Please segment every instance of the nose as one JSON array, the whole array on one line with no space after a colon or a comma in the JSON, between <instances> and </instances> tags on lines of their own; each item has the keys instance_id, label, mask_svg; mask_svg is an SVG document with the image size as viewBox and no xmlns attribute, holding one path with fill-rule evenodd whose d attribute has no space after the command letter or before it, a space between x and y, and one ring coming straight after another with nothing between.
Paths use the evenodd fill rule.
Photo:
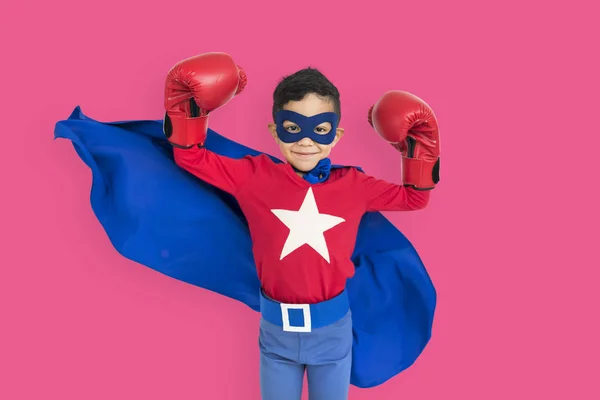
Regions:
<instances>
[{"instance_id":1,"label":"nose","mask_svg":"<svg viewBox=\"0 0 600 400\"><path fill-rule=\"evenodd\" d=\"M298 141L298 143L299 145L304 146L313 146L314 144L314 142L309 137L305 137Z\"/></svg>"}]
</instances>

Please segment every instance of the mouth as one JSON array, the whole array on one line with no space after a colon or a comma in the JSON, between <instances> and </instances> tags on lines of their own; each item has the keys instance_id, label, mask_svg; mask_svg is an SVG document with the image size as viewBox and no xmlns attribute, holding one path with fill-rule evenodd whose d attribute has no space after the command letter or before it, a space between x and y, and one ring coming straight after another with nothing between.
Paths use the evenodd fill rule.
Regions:
<instances>
[{"instance_id":1,"label":"mouth","mask_svg":"<svg viewBox=\"0 0 600 400\"><path fill-rule=\"evenodd\" d=\"M293 154L298 157L303 158L309 158L317 154L318 153L300 152L296 152L292 151Z\"/></svg>"}]
</instances>

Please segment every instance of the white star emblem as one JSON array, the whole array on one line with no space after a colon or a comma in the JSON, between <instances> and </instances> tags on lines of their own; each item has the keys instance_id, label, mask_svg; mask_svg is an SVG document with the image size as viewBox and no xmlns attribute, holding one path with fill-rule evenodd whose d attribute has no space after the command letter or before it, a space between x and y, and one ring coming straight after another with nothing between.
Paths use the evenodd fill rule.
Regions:
<instances>
[{"instance_id":1,"label":"white star emblem","mask_svg":"<svg viewBox=\"0 0 600 400\"><path fill-rule=\"evenodd\" d=\"M320 254L327 262L330 262L329 252L324 236L324 232L345 221L343 218L331 215L319 213L312 188L309 188L299 211L276 209L271 210L290 230L289 234L281 252L280 260L303 245L307 244Z\"/></svg>"}]
</instances>

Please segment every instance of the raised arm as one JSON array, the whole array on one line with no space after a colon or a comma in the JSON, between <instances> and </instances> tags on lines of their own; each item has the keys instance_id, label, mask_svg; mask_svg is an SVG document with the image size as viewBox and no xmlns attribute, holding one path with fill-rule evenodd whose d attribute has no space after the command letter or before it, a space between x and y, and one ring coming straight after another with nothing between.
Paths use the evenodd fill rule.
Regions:
<instances>
[{"instance_id":1,"label":"raised arm","mask_svg":"<svg viewBox=\"0 0 600 400\"><path fill-rule=\"evenodd\" d=\"M418 190L406 185L392 183L366 175L361 174L361 183L362 191L366 205L366 211L411 211L423 209L427 206L430 198L430 191L426 190Z\"/></svg>"},{"instance_id":2,"label":"raised arm","mask_svg":"<svg viewBox=\"0 0 600 400\"><path fill-rule=\"evenodd\" d=\"M230 56L224 53L206 53L180 61L168 73L165 86L165 107L164 132L174 149L174 159L179 166L206 182L234 195L241 185L249 180L253 172L255 160L250 157L234 159L219 155L204 148L204 144L207 134L209 114L216 109L223 106L244 89L246 82L246 77L242 69L236 65Z\"/></svg>"}]
</instances>

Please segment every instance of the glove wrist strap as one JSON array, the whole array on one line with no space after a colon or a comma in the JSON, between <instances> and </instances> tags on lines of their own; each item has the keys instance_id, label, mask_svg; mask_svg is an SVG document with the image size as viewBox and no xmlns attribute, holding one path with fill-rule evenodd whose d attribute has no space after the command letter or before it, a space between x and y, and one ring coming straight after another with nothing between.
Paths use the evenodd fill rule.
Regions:
<instances>
[{"instance_id":1,"label":"glove wrist strap","mask_svg":"<svg viewBox=\"0 0 600 400\"><path fill-rule=\"evenodd\" d=\"M415 158L403 157L402 160L402 181L404 185L413 187L420 190L429 190L434 189L439 180L439 158L435 161L427 161Z\"/></svg>"},{"instance_id":2,"label":"glove wrist strap","mask_svg":"<svg viewBox=\"0 0 600 400\"><path fill-rule=\"evenodd\" d=\"M197 145L203 145L206 139L208 127L208 115L191 118L182 115L170 116L166 113L163 128L165 134L170 143L179 147L188 148Z\"/></svg>"}]
</instances>

